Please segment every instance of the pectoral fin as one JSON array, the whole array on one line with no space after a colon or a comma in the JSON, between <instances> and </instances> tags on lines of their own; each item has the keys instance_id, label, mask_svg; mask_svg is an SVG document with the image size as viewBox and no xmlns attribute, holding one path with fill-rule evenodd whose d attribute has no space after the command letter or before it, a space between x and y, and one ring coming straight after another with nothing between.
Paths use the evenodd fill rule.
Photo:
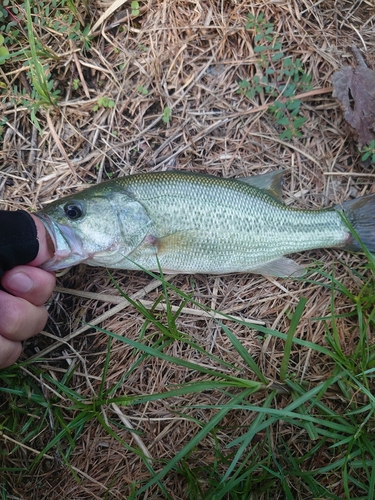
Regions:
<instances>
[{"instance_id":1,"label":"pectoral fin","mask_svg":"<svg viewBox=\"0 0 375 500\"><path fill-rule=\"evenodd\" d=\"M155 245L157 249L157 254L160 255L173 253L177 253L192 248L194 241L193 235L188 231L180 231L161 238L156 238Z\"/></svg>"},{"instance_id":2,"label":"pectoral fin","mask_svg":"<svg viewBox=\"0 0 375 500\"><path fill-rule=\"evenodd\" d=\"M193 244L192 237L188 231L181 231L162 237L157 237L153 235L147 235L140 244L129 256L130 257L138 256L142 257L146 256L155 255L162 257L164 255L176 254L191 249Z\"/></svg>"},{"instance_id":3,"label":"pectoral fin","mask_svg":"<svg viewBox=\"0 0 375 500\"><path fill-rule=\"evenodd\" d=\"M180 253L191 251L192 245L194 244L192 236L188 231L181 231L159 238L153 235L147 235L142 242L128 257L132 262L142 262L151 257L153 263L160 259L161 268L164 274L177 274L181 273L181 269L175 269L172 267L166 267L163 265L163 261L173 262L173 255L177 258ZM149 269L154 272L159 272L159 267L150 267ZM191 273L188 271L182 271L185 273Z\"/></svg>"},{"instance_id":4,"label":"pectoral fin","mask_svg":"<svg viewBox=\"0 0 375 500\"><path fill-rule=\"evenodd\" d=\"M291 259L284 257L278 259L267 263L257 268L252 270L255 273L268 276L281 277L299 277L305 274L306 270L305 268L301 266Z\"/></svg>"}]
</instances>

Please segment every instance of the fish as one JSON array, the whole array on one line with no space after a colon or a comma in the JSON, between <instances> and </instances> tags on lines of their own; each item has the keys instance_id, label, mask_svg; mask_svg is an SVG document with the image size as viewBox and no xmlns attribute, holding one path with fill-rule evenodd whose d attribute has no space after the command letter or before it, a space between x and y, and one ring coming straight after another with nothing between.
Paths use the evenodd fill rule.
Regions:
<instances>
[{"instance_id":1,"label":"fish","mask_svg":"<svg viewBox=\"0 0 375 500\"><path fill-rule=\"evenodd\" d=\"M286 206L281 197L283 171L278 171L245 178L231 179L184 171L170 171L141 173L109 180L52 202L35 214L43 222L55 248L54 256L42 266L45 270L54 271L82 263L116 269L188 274L221 274L246 272L279 277L300 277L307 269L286 256L291 253L320 248L340 248L355 252L362 250L362 244L371 252L375 252L375 194L361 197L327 209L315 210L299 209Z\"/></svg>"}]
</instances>

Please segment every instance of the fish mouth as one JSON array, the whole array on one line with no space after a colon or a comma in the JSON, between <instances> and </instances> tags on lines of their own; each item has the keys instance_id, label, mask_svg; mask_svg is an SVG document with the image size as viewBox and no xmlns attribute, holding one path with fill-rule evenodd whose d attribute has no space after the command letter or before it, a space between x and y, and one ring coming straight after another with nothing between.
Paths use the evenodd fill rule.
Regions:
<instances>
[{"instance_id":1,"label":"fish mouth","mask_svg":"<svg viewBox=\"0 0 375 500\"><path fill-rule=\"evenodd\" d=\"M34 215L38 217L46 228L47 232L51 239L54 246L54 256L40 266L43 269L49 271L56 271L82 262L88 258L88 254L84 251L82 241L76 234L73 229L63 224L58 223L48 216L40 212L36 212Z\"/></svg>"}]
</instances>

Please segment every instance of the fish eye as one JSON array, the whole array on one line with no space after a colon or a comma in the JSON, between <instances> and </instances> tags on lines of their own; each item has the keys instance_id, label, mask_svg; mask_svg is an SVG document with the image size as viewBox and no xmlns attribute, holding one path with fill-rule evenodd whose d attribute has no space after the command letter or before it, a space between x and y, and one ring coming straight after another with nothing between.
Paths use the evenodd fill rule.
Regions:
<instances>
[{"instance_id":1,"label":"fish eye","mask_svg":"<svg viewBox=\"0 0 375 500\"><path fill-rule=\"evenodd\" d=\"M72 220L76 220L82 217L83 213L84 213L82 205L78 202L73 202L75 203L67 203L64 207L64 211L67 217Z\"/></svg>"}]
</instances>

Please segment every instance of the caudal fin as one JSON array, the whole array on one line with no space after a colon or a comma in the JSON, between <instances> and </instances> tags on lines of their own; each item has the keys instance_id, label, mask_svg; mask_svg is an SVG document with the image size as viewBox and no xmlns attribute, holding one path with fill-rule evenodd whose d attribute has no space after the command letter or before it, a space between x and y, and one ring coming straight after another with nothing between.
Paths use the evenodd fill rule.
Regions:
<instances>
[{"instance_id":1,"label":"caudal fin","mask_svg":"<svg viewBox=\"0 0 375 500\"><path fill-rule=\"evenodd\" d=\"M356 233L364 246L372 253L375 253L375 193L342 203L334 208L344 213ZM362 248L359 242L353 234L345 247L347 250L354 251L361 251Z\"/></svg>"}]
</instances>

